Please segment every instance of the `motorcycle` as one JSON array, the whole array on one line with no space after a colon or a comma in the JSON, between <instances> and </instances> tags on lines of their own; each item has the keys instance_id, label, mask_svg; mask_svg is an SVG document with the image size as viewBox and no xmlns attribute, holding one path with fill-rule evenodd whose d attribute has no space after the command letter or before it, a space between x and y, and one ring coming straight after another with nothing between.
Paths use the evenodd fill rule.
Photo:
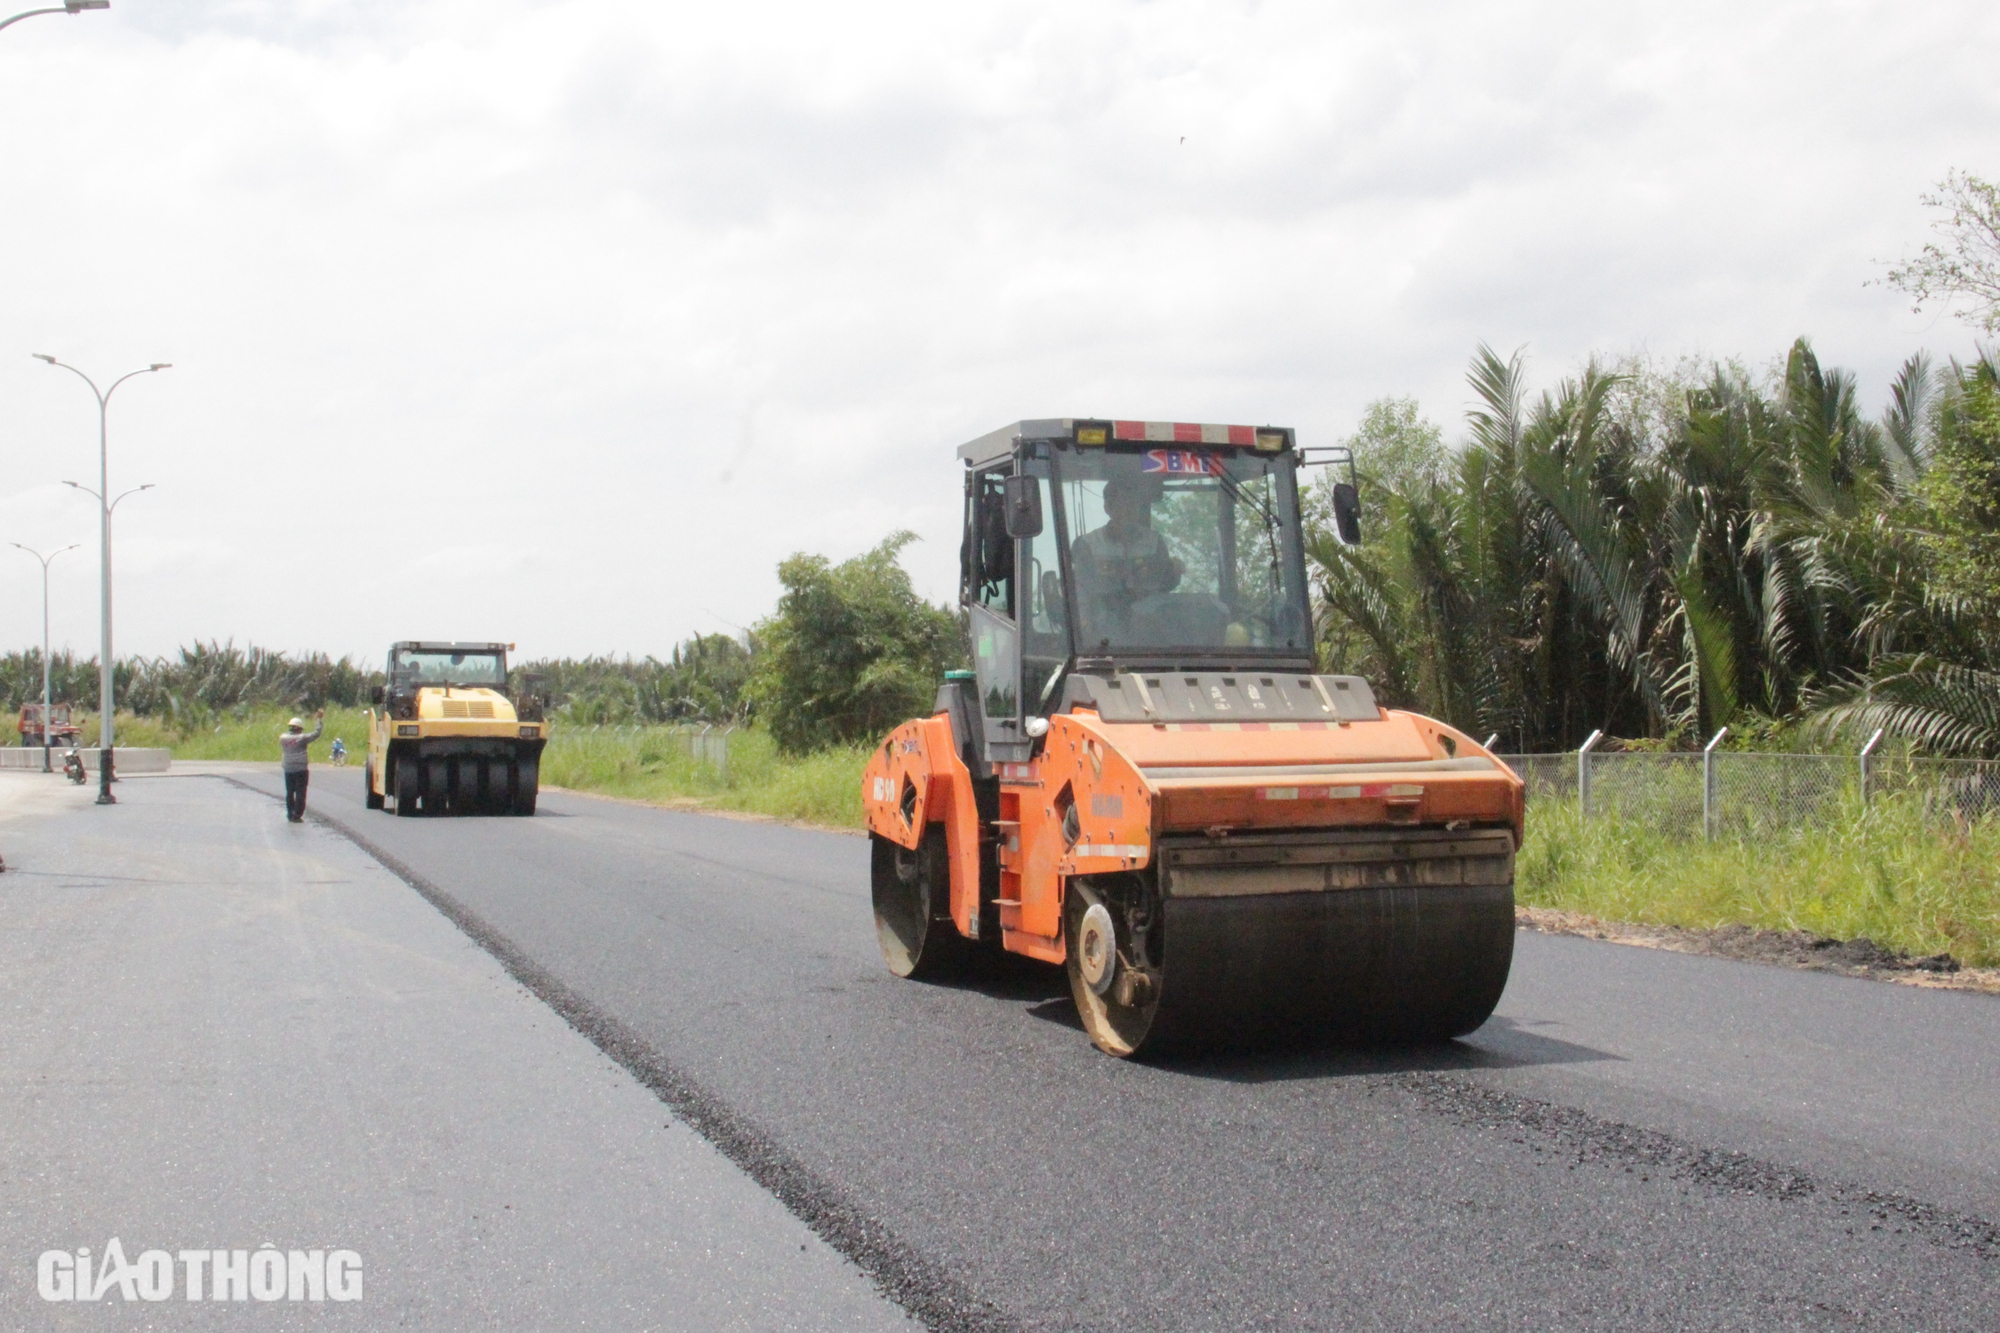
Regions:
<instances>
[{"instance_id":1,"label":"motorcycle","mask_svg":"<svg viewBox=\"0 0 2000 1333\"><path fill-rule=\"evenodd\" d=\"M81 785L87 781L87 774L82 760L76 748L70 748L63 753L63 773L74 784Z\"/></svg>"}]
</instances>

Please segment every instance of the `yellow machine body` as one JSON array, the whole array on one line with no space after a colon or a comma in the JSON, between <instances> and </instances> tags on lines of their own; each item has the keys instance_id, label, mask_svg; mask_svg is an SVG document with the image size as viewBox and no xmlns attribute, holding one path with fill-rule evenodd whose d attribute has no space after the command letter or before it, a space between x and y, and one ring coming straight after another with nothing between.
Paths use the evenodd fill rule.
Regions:
<instances>
[{"instance_id":1,"label":"yellow machine body","mask_svg":"<svg viewBox=\"0 0 2000 1333\"><path fill-rule=\"evenodd\" d=\"M397 813L533 813L538 796L540 755L549 735L536 703L515 699L496 684L506 680L505 645L411 642L391 646L389 684L369 712L369 739L364 771L368 806L379 809L395 800ZM493 679L496 685L452 683L453 668L469 677ZM427 673L443 677L430 684Z\"/></svg>"}]
</instances>

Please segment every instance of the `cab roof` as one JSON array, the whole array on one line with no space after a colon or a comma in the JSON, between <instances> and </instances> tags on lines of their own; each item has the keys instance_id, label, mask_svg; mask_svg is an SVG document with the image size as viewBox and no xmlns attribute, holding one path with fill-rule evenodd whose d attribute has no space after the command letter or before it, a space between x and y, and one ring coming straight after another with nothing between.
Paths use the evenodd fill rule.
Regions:
<instances>
[{"instance_id":1,"label":"cab roof","mask_svg":"<svg viewBox=\"0 0 2000 1333\"><path fill-rule=\"evenodd\" d=\"M1022 420L979 437L959 447L956 454L969 467L978 467L1011 454L1023 441L1059 440L1098 445L1113 442L1142 442L1203 446L1245 446L1273 452L1294 447L1294 430L1280 427L1073 417ZM1095 439L1078 437L1079 429L1098 435Z\"/></svg>"},{"instance_id":2,"label":"cab roof","mask_svg":"<svg viewBox=\"0 0 2000 1333\"><path fill-rule=\"evenodd\" d=\"M506 652L512 649L513 644L501 642L415 641L397 641L391 645L391 653L402 651L433 652L482 653Z\"/></svg>"}]
</instances>

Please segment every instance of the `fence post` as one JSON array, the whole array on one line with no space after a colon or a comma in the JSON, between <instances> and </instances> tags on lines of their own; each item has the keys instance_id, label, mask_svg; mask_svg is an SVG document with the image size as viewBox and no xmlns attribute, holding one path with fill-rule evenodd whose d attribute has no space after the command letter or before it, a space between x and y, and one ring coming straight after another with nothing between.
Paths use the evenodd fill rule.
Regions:
<instances>
[{"instance_id":1,"label":"fence post","mask_svg":"<svg viewBox=\"0 0 2000 1333\"><path fill-rule=\"evenodd\" d=\"M1590 813L1590 755L1603 736L1601 729L1594 729L1578 751L1578 790L1580 818L1587 820Z\"/></svg>"},{"instance_id":2,"label":"fence post","mask_svg":"<svg viewBox=\"0 0 2000 1333\"><path fill-rule=\"evenodd\" d=\"M1873 751L1883 737L1885 729L1878 728L1862 748L1859 755L1859 772L1861 791L1861 801L1865 810L1869 802L1870 786L1870 759Z\"/></svg>"},{"instance_id":3,"label":"fence post","mask_svg":"<svg viewBox=\"0 0 2000 1333\"><path fill-rule=\"evenodd\" d=\"M1704 840L1709 842L1714 836L1714 819L1715 789L1713 752L1730 730L1726 726L1721 728L1703 749L1703 772L1704 788L1703 811Z\"/></svg>"}]
</instances>

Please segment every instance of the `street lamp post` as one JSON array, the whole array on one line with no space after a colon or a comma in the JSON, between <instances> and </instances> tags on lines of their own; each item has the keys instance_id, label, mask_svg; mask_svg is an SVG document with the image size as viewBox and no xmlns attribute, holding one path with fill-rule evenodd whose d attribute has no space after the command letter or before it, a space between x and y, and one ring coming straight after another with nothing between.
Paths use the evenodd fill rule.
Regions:
<instances>
[{"instance_id":1,"label":"street lamp post","mask_svg":"<svg viewBox=\"0 0 2000 1333\"><path fill-rule=\"evenodd\" d=\"M44 683L42 724L41 729L44 752L44 773L52 771L49 737L52 703L49 616L49 565L56 556L78 548L76 544L60 549L45 556L32 548L19 543L9 543L36 557L43 567L44 617L43 670Z\"/></svg>"},{"instance_id":2,"label":"street lamp post","mask_svg":"<svg viewBox=\"0 0 2000 1333\"><path fill-rule=\"evenodd\" d=\"M101 391L87 374L46 354L32 354L39 359L77 374L90 388L100 407L100 487L94 491L75 482L64 483L96 497L100 503L101 567L100 730L100 789L96 804L105 805L117 803L111 791L113 776L114 666L112 646L111 517L116 503L137 490L151 489L151 483L108 499L108 402L118 386L138 375L170 368L170 363L157 363L126 374Z\"/></svg>"},{"instance_id":3,"label":"street lamp post","mask_svg":"<svg viewBox=\"0 0 2000 1333\"><path fill-rule=\"evenodd\" d=\"M30 10L16 14L0 22L0 30L26 18L47 14L63 13L74 14L89 10L104 10L109 8L109 0L67 0L60 6Z\"/></svg>"}]
</instances>

